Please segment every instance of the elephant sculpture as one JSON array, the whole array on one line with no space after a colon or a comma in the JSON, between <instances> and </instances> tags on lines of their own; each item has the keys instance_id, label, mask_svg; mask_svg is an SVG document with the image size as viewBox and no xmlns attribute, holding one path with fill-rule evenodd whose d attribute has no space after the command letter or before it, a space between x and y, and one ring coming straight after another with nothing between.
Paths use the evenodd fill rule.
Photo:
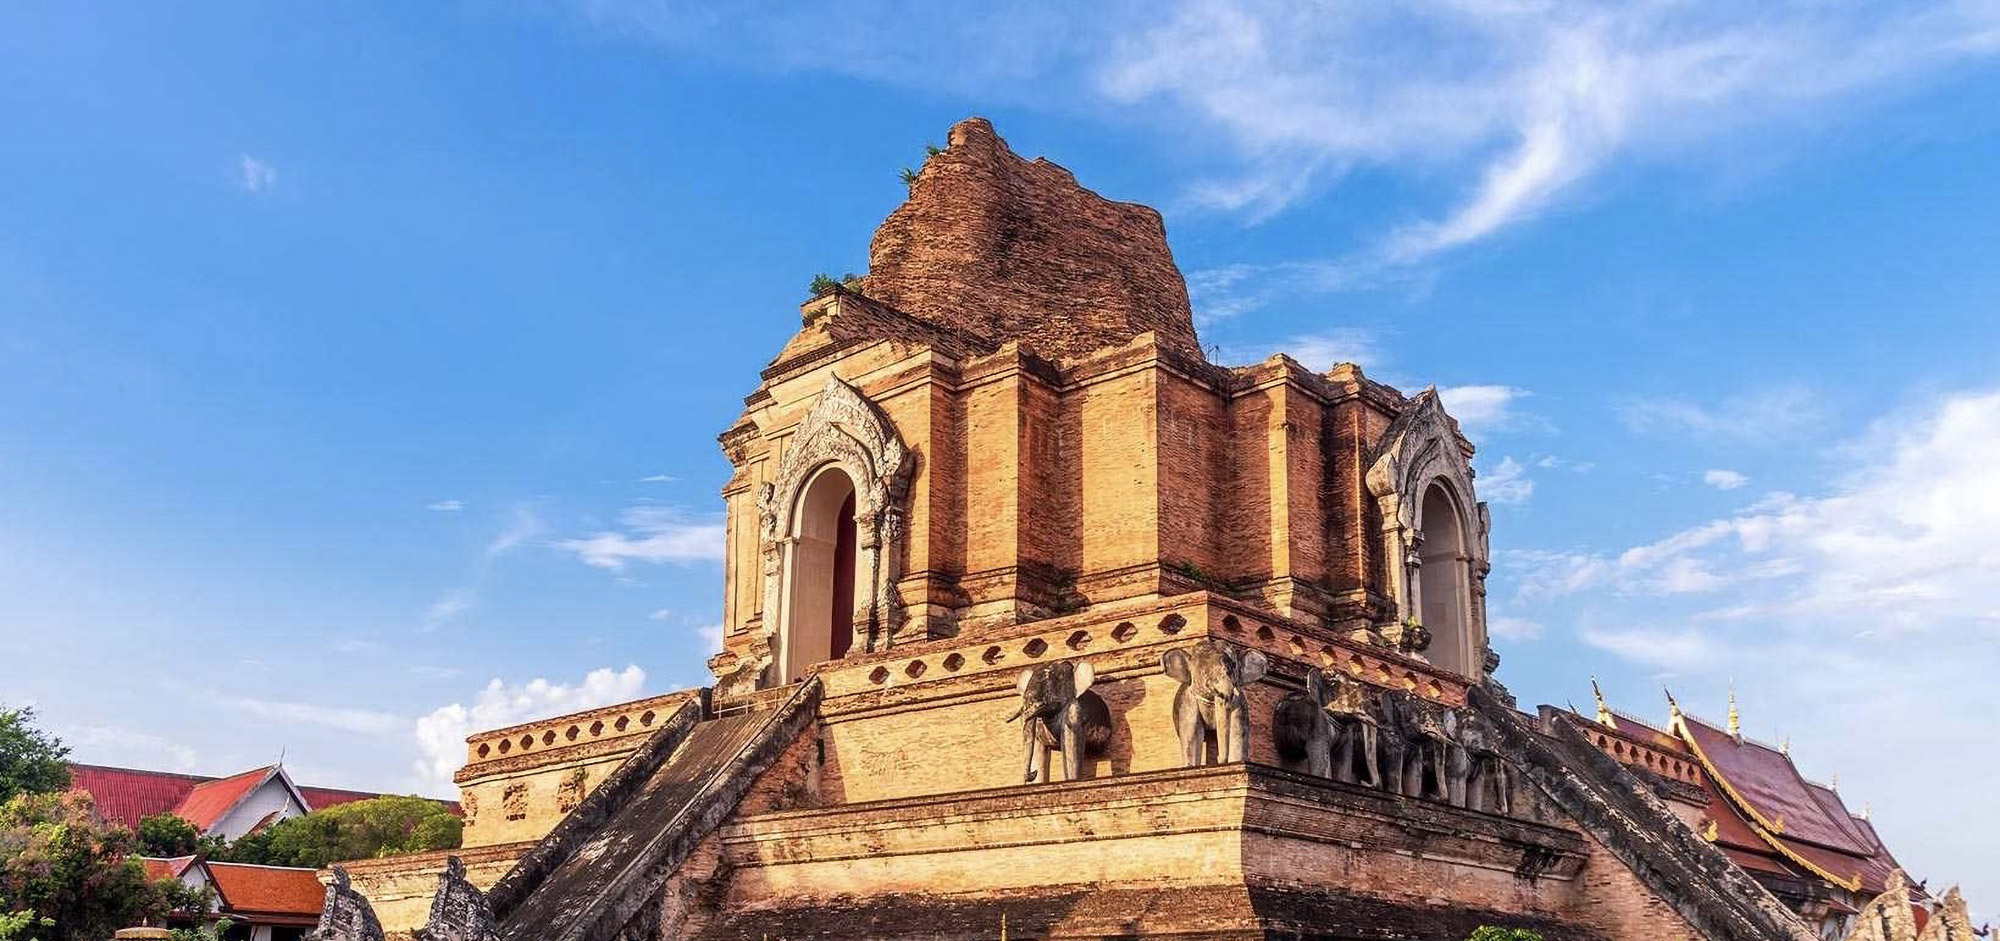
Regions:
<instances>
[{"instance_id":1,"label":"elephant sculpture","mask_svg":"<svg viewBox=\"0 0 2000 941\"><path fill-rule=\"evenodd\" d=\"M1512 814L1512 781L1508 763L1499 750L1496 733L1483 718L1469 711L1460 715L1456 737L1458 744L1457 753L1463 756L1464 776L1453 802L1459 806L1506 815Z\"/></svg>"},{"instance_id":2,"label":"elephant sculpture","mask_svg":"<svg viewBox=\"0 0 2000 941\"><path fill-rule=\"evenodd\" d=\"M1335 728L1334 750L1331 757L1335 778L1345 783L1357 783L1380 788L1384 783L1379 758L1379 722L1366 685L1357 681L1345 680L1334 673L1327 677L1335 692L1325 708Z\"/></svg>"},{"instance_id":3,"label":"elephant sculpture","mask_svg":"<svg viewBox=\"0 0 2000 941\"><path fill-rule=\"evenodd\" d=\"M1162 654L1162 670L1181 684L1173 703L1173 715L1188 768L1209 763L1207 741L1212 734L1215 744L1212 761L1216 763L1244 762L1247 754L1249 724L1246 703L1246 689L1263 677L1269 667L1264 654L1254 651L1241 651L1222 641L1209 639L1189 648L1170 650Z\"/></svg>"},{"instance_id":4,"label":"elephant sculpture","mask_svg":"<svg viewBox=\"0 0 2000 941\"><path fill-rule=\"evenodd\" d=\"M1395 736L1402 739L1401 794L1411 797L1449 800L1450 792L1446 770L1451 751L1455 746L1447 730L1448 717L1444 708L1424 698L1404 694Z\"/></svg>"},{"instance_id":5,"label":"elephant sculpture","mask_svg":"<svg viewBox=\"0 0 2000 941\"><path fill-rule=\"evenodd\" d=\"M1304 762L1308 773L1320 777L1332 777L1334 770L1333 758L1341 732L1328 710L1338 678L1330 677L1318 668L1309 667L1306 671L1305 690L1287 693L1275 706L1272 726L1274 743L1280 757L1289 762Z\"/></svg>"},{"instance_id":6,"label":"elephant sculpture","mask_svg":"<svg viewBox=\"0 0 2000 941\"><path fill-rule=\"evenodd\" d=\"M1090 689L1094 681L1094 671L1090 663L1077 661L1054 661L1023 670L1016 683L1021 703L1007 721L1022 720L1025 755L1025 782L1051 781L1051 752L1061 751L1065 781L1080 778L1084 758L1102 750L1110 738L1112 725L1108 704Z\"/></svg>"}]
</instances>

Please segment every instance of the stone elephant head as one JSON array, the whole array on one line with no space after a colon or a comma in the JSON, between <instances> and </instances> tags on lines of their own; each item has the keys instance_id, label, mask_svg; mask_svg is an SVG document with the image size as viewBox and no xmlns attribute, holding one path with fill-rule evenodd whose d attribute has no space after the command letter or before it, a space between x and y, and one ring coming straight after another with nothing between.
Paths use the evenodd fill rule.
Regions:
<instances>
[{"instance_id":1,"label":"stone elephant head","mask_svg":"<svg viewBox=\"0 0 2000 941\"><path fill-rule=\"evenodd\" d=\"M1476 810L1505 814L1512 814L1512 780L1509 765L1500 748L1498 735L1489 722L1471 708L1459 713L1455 737L1463 778L1453 782L1453 803Z\"/></svg>"},{"instance_id":2,"label":"stone elephant head","mask_svg":"<svg viewBox=\"0 0 2000 941\"><path fill-rule=\"evenodd\" d=\"M1447 717L1443 706L1399 690L1384 693L1385 711L1393 715L1393 721L1386 721L1382 729L1383 747L1383 770L1393 792L1412 797L1446 799L1451 795L1445 771L1454 744L1447 729Z\"/></svg>"},{"instance_id":3,"label":"stone elephant head","mask_svg":"<svg viewBox=\"0 0 2000 941\"><path fill-rule=\"evenodd\" d=\"M1280 758L1288 762L1304 763L1309 774L1320 777L1332 777L1334 769L1332 759L1340 732L1328 710L1340 680L1315 667L1307 667L1304 690L1287 693L1274 707L1272 730L1274 744Z\"/></svg>"},{"instance_id":4,"label":"stone elephant head","mask_svg":"<svg viewBox=\"0 0 2000 941\"><path fill-rule=\"evenodd\" d=\"M1107 702L1090 690L1095 678L1093 666L1083 661L1053 661L1023 670L1016 681L1021 704L1007 721L1023 720L1026 783L1052 780L1049 766L1052 750L1061 752L1065 780L1077 780L1081 775L1083 758L1102 749L1111 735L1111 719Z\"/></svg>"},{"instance_id":5,"label":"stone elephant head","mask_svg":"<svg viewBox=\"0 0 2000 941\"><path fill-rule=\"evenodd\" d=\"M1173 712L1187 767L1209 764L1207 742L1211 734L1215 740L1214 763L1231 763L1246 760L1249 727L1245 691L1267 673L1268 663L1262 652L1240 650L1220 640L1210 639L1188 648L1170 650L1162 654L1162 670L1181 684L1174 701Z\"/></svg>"}]
</instances>

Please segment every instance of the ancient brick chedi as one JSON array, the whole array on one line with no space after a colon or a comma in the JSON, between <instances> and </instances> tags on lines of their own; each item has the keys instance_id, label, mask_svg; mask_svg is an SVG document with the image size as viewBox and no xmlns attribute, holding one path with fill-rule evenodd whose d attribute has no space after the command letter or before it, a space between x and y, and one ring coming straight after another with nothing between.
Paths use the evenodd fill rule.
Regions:
<instances>
[{"instance_id":1,"label":"ancient brick chedi","mask_svg":"<svg viewBox=\"0 0 2000 941\"><path fill-rule=\"evenodd\" d=\"M1097 197L1052 163L1017 158L983 120L958 125L876 237L866 279L803 305L800 330L762 370L721 444L729 460L723 648L709 661L715 685L472 735L460 781L469 818L462 851L350 863L344 872L391 933L508 939L989 939L994 938L1461 939L1481 925L1530 927L1551 941L1812 941L1832 922L1808 923L1700 828L1691 796L1676 804L1664 753L1632 762L1595 723L1561 710L1522 713L1498 681L1484 623L1488 517L1475 492L1471 446L1432 391L1405 396L1346 363L1318 373L1284 357L1232 368L1204 358L1157 213Z\"/></svg>"}]
</instances>

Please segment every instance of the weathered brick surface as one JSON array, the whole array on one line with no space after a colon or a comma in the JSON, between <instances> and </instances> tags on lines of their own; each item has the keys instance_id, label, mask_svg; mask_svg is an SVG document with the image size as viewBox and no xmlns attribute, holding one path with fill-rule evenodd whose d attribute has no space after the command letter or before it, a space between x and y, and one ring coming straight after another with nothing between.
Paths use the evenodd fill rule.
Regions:
<instances>
[{"instance_id":1,"label":"weathered brick surface","mask_svg":"<svg viewBox=\"0 0 2000 941\"><path fill-rule=\"evenodd\" d=\"M1064 359L1153 332L1172 348L1198 356L1187 289L1168 248L1161 215L1147 206L1109 201L1082 187L1068 171L1042 158L1027 162L1014 154L984 119L973 118L952 128L947 148L925 163L907 201L888 217L872 239L865 293L920 319L979 337L1016 340L1047 359Z\"/></svg>"}]
</instances>

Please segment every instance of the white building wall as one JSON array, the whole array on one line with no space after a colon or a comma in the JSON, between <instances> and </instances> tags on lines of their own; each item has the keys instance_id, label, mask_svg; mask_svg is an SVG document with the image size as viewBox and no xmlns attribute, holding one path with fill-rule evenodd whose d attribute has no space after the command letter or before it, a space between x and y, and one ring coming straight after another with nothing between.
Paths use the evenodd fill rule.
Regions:
<instances>
[{"instance_id":1,"label":"white building wall","mask_svg":"<svg viewBox=\"0 0 2000 941\"><path fill-rule=\"evenodd\" d=\"M292 791L275 774L208 831L232 841L248 833L266 816L275 811L283 811L278 819L302 815L308 811L294 798Z\"/></svg>"}]
</instances>

